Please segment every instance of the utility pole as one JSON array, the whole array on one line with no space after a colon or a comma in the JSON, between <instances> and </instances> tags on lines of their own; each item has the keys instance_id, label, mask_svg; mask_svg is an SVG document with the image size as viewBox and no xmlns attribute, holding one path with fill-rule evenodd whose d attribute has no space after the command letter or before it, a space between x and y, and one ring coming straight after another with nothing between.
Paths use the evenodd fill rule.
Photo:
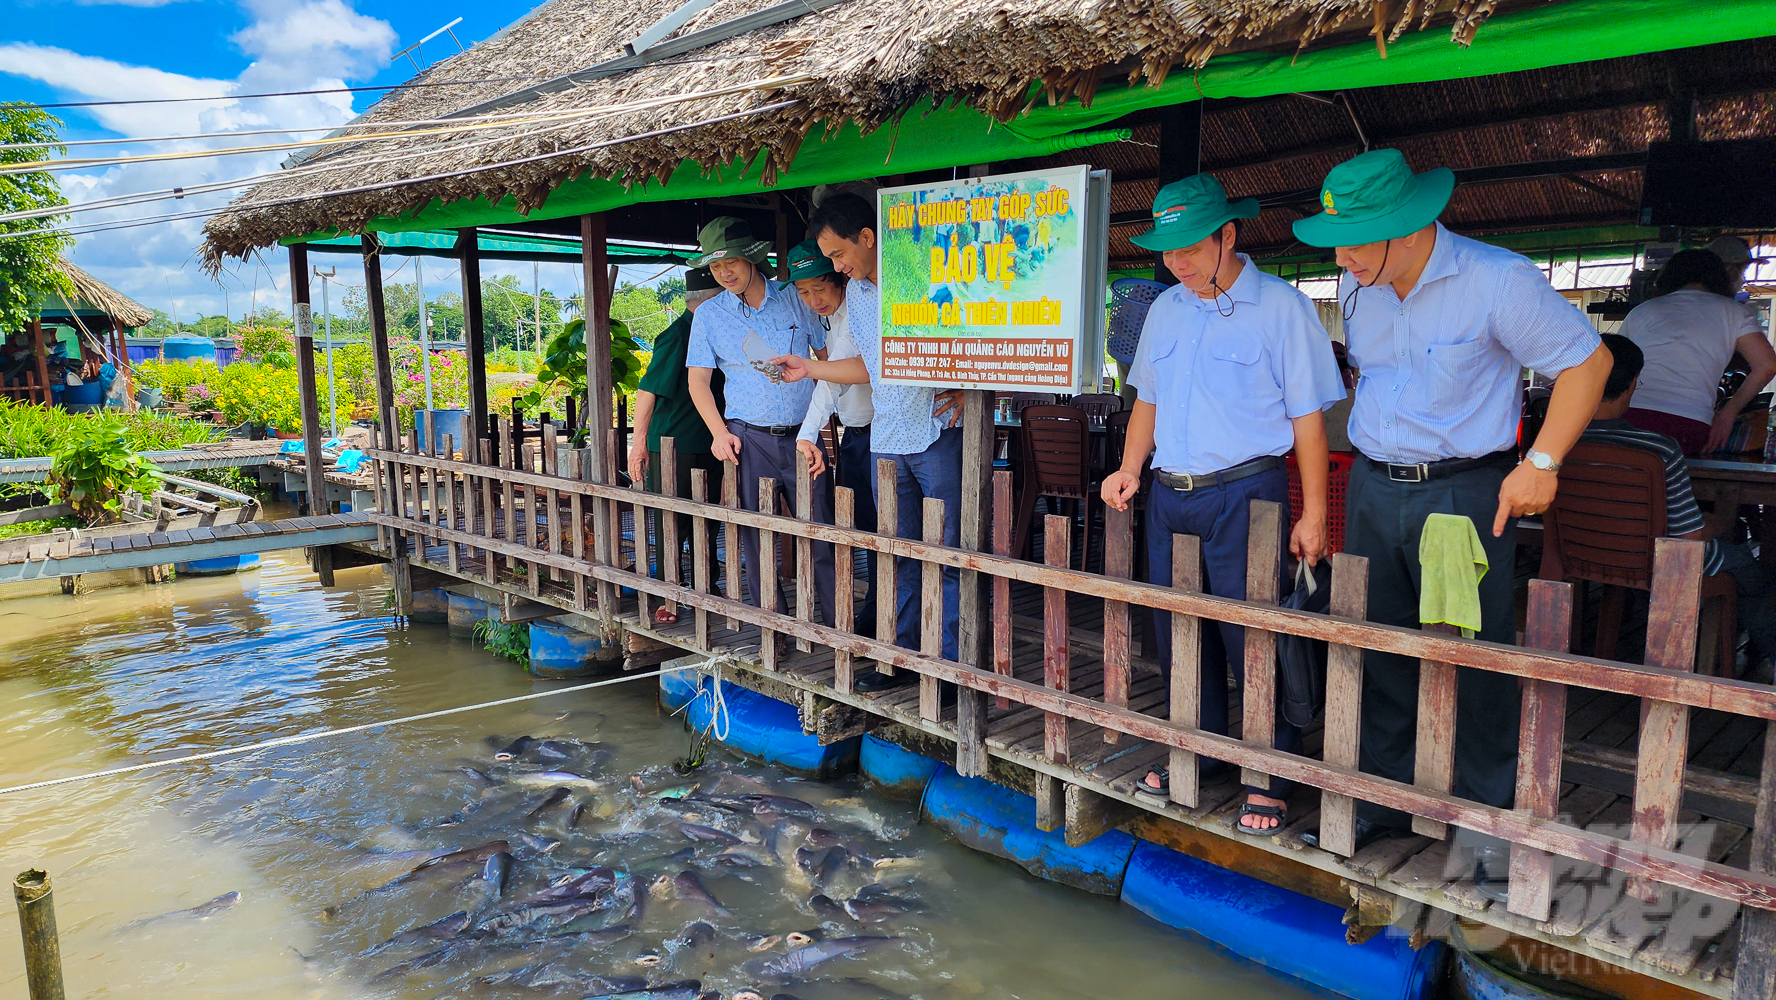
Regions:
<instances>
[{"instance_id":1,"label":"utility pole","mask_svg":"<svg viewBox=\"0 0 1776 1000\"><path fill-rule=\"evenodd\" d=\"M416 268L416 288L418 303L418 333L425 390L426 410L431 411L434 407L432 377L427 324L426 303L423 281L423 257L417 254L412 258ZM431 421L436 418L428 416L426 424L430 436Z\"/></svg>"},{"instance_id":2,"label":"utility pole","mask_svg":"<svg viewBox=\"0 0 1776 1000\"><path fill-rule=\"evenodd\" d=\"M540 317L540 263L533 261L533 285L534 319L537 352L540 357L543 353L542 340L542 329Z\"/></svg>"},{"instance_id":3,"label":"utility pole","mask_svg":"<svg viewBox=\"0 0 1776 1000\"><path fill-rule=\"evenodd\" d=\"M323 296L324 339L327 374L329 386L329 414L332 437L337 438L338 434L334 361L330 319L330 299L329 294L330 280L336 276L336 267L323 270L316 264L313 269L315 275L321 279Z\"/></svg>"}]
</instances>

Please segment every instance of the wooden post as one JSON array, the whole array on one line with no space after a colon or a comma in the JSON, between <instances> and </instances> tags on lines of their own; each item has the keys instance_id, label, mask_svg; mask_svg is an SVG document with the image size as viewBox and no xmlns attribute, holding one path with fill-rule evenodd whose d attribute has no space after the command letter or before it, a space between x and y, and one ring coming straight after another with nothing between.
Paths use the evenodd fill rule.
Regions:
<instances>
[{"instance_id":1,"label":"wooden post","mask_svg":"<svg viewBox=\"0 0 1776 1000\"><path fill-rule=\"evenodd\" d=\"M839 544L835 546L835 574L834 627L844 633L855 634L855 565L852 546ZM846 695L853 693L855 674L854 655L847 650L834 649L834 687L837 694ZM834 489L835 525L840 528L855 529L855 491L848 487L839 486Z\"/></svg>"},{"instance_id":2,"label":"wooden post","mask_svg":"<svg viewBox=\"0 0 1776 1000\"><path fill-rule=\"evenodd\" d=\"M958 546L969 551L989 551L992 545L994 398L992 390L965 390L962 410L963 460ZM992 606L989 595L992 578L975 570L962 570L959 583L958 660L963 666L984 671L993 661L993 615L987 612ZM988 768L986 694L966 686L957 687L957 772L966 777L985 777Z\"/></svg>"},{"instance_id":3,"label":"wooden post","mask_svg":"<svg viewBox=\"0 0 1776 1000\"><path fill-rule=\"evenodd\" d=\"M1130 682L1130 611L1127 602L1105 600L1103 616L1103 645L1104 703L1127 708ZM1104 575L1121 579L1132 579L1133 515L1132 508L1120 511L1105 507L1106 529L1104 548ZM1103 741L1110 744L1118 743L1121 734L1110 728L1103 728Z\"/></svg>"},{"instance_id":4,"label":"wooden post","mask_svg":"<svg viewBox=\"0 0 1776 1000\"><path fill-rule=\"evenodd\" d=\"M64 990L58 933L53 904L53 888L49 874L41 870L32 869L22 872L14 878L13 888L19 916L25 957L25 980L30 1000L64 1000Z\"/></svg>"},{"instance_id":5,"label":"wooden post","mask_svg":"<svg viewBox=\"0 0 1776 1000\"><path fill-rule=\"evenodd\" d=\"M777 539L776 532L761 528L758 533L759 564L756 575L759 582L759 607L767 611L775 611L777 607L780 569L777 558ZM777 633L760 625L760 658L764 669L773 671L780 668L775 644ZM775 478L761 476L758 482L758 511L768 514L775 512L779 485Z\"/></svg>"},{"instance_id":6,"label":"wooden post","mask_svg":"<svg viewBox=\"0 0 1776 1000\"><path fill-rule=\"evenodd\" d=\"M1363 649L1334 643L1329 647L1323 741L1325 763L1354 770L1358 769L1361 728ZM1356 622L1365 619L1369 569L1366 558L1343 553L1332 555L1332 584L1329 613ZM1355 853L1355 799L1345 795L1323 791L1321 799L1320 847L1345 858Z\"/></svg>"},{"instance_id":7,"label":"wooden post","mask_svg":"<svg viewBox=\"0 0 1776 1000\"><path fill-rule=\"evenodd\" d=\"M50 385L47 364L47 352L43 337L42 327L40 319L34 317L31 321L32 344L37 383L41 394L40 402L47 407L53 403L53 393Z\"/></svg>"},{"instance_id":8,"label":"wooden post","mask_svg":"<svg viewBox=\"0 0 1776 1000\"><path fill-rule=\"evenodd\" d=\"M921 653L941 659L943 652L943 567L934 562L924 561L920 563L921 575ZM920 719L929 722L941 721L941 685L936 677L921 673L918 679ZM943 541L945 505L941 499L928 497L923 499L922 520L922 538L927 544L941 545Z\"/></svg>"},{"instance_id":9,"label":"wooden post","mask_svg":"<svg viewBox=\"0 0 1776 1000\"><path fill-rule=\"evenodd\" d=\"M723 549L725 553L725 598L731 602L742 602L740 528L731 521L724 524L723 533ZM725 461L723 480L723 505L732 510L740 509L738 494L739 483L738 464L734 461ZM726 619L728 629L733 630L741 629L743 622L736 616L730 613Z\"/></svg>"},{"instance_id":10,"label":"wooden post","mask_svg":"<svg viewBox=\"0 0 1776 1000\"><path fill-rule=\"evenodd\" d=\"M1557 815L1564 750L1564 732L1567 690L1564 684L1525 679L1522 686L1520 740L1516 785L1515 808L1538 818L1552 820ZM1525 642L1526 647L1564 653L1568 651L1573 601L1572 585L1566 583L1535 579L1529 582ZM1512 845L1508 905L1510 912L1539 921L1549 919L1552 896L1552 856L1546 852L1520 845Z\"/></svg>"},{"instance_id":11,"label":"wooden post","mask_svg":"<svg viewBox=\"0 0 1776 1000\"><path fill-rule=\"evenodd\" d=\"M774 192L769 195L770 202L775 218L775 231L774 250L776 261L776 278L781 281L788 281L790 276L788 263L790 220L786 211L782 193Z\"/></svg>"},{"instance_id":12,"label":"wooden post","mask_svg":"<svg viewBox=\"0 0 1776 1000\"><path fill-rule=\"evenodd\" d=\"M712 581L710 539L707 519L701 515L694 515L692 521L693 590L699 594L710 594ZM710 650L710 631L709 612L699 603L694 610L696 646L705 651ZM691 469L691 499L700 504L709 502L707 469Z\"/></svg>"},{"instance_id":13,"label":"wooden post","mask_svg":"<svg viewBox=\"0 0 1776 1000\"><path fill-rule=\"evenodd\" d=\"M798 620L811 623L814 618L814 582L812 543L810 539L799 535L794 538L795 559L796 601L795 614ZM798 520L806 524L812 520L812 508L813 478L805 458L798 453L795 458L797 473L795 513ZM799 652L810 652L813 646L806 638L797 636L796 647ZM827 608L829 621L837 621L831 613L833 609Z\"/></svg>"},{"instance_id":14,"label":"wooden post","mask_svg":"<svg viewBox=\"0 0 1776 1000\"><path fill-rule=\"evenodd\" d=\"M898 589L895 556L887 552L877 552L877 578L874 585L877 596L877 641L891 644L898 641ZM876 498L878 535L898 537L898 467L895 460L885 458L877 460L877 479ZM891 665L878 662L875 670L890 677L895 671Z\"/></svg>"},{"instance_id":15,"label":"wooden post","mask_svg":"<svg viewBox=\"0 0 1776 1000\"><path fill-rule=\"evenodd\" d=\"M681 581L679 524L675 513L662 510L657 512L659 539L657 549L664 581L677 586ZM677 496L677 459L675 438L670 435L659 438L661 463L659 471L660 493ZM676 617L683 609L677 602L667 598L663 604Z\"/></svg>"},{"instance_id":16,"label":"wooden post","mask_svg":"<svg viewBox=\"0 0 1776 1000\"><path fill-rule=\"evenodd\" d=\"M310 513L317 517L331 513L326 491L318 399L313 337L314 327L310 301L310 277L306 245L295 244L288 247L301 413L305 446L305 469Z\"/></svg>"},{"instance_id":17,"label":"wooden post","mask_svg":"<svg viewBox=\"0 0 1776 1000\"><path fill-rule=\"evenodd\" d=\"M1013 641L1010 588L1010 579L996 575L993 579L992 613L993 621L993 664L995 672L1006 677L1013 677L1012 645ZM1013 473L1009 470L1000 470L993 473L993 506L992 541L994 555L1011 558L1015 511L1013 500ZM999 695L995 700L996 707L1003 710L1009 707L1009 698Z\"/></svg>"},{"instance_id":18,"label":"wooden post","mask_svg":"<svg viewBox=\"0 0 1776 1000\"><path fill-rule=\"evenodd\" d=\"M364 266L366 310L368 314L373 352L380 438L387 451L399 452L399 425L396 411L391 357L388 340L381 267L381 246L374 234L367 233L362 236L362 254ZM404 611L411 601L412 594L408 560L407 533L395 528L391 533L391 564L397 613ZM386 477L392 502L386 513L398 518L406 517L402 467L391 461L386 464Z\"/></svg>"},{"instance_id":19,"label":"wooden post","mask_svg":"<svg viewBox=\"0 0 1776 1000\"><path fill-rule=\"evenodd\" d=\"M1067 603L1068 591L1060 587L1044 587L1044 682L1046 687L1063 692L1070 691L1070 623ZM1071 542L1070 538L1071 518L1056 515L1045 515L1045 561L1047 565L1064 569L1069 567ZM1046 758L1052 763L1067 764L1070 760L1068 718L1051 712L1044 714L1044 749Z\"/></svg>"},{"instance_id":20,"label":"wooden post","mask_svg":"<svg viewBox=\"0 0 1776 1000\"><path fill-rule=\"evenodd\" d=\"M458 230L457 245L462 285L462 298L469 398L469 418L472 434L463 444L466 461L474 462L479 451L473 443L489 433L485 333L480 256L478 245L478 231L471 227Z\"/></svg>"},{"instance_id":21,"label":"wooden post","mask_svg":"<svg viewBox=\"0 0 1776 1000\"><path fill-rule=\"evenodd\" d=\"M1170 105L1160 110L1157 185L1162 186L1200 172L1204 102L1199 100ZM1154 254L1154 279L1168 285L1175 284L1177 279L1163 263L1163 254Z\"/></svg>"},{"instance_id":22,"label":"wooden post","mask_svg":"<svg viewBox=\"0 0 1776 1000\"><path fill-rule=\"evenodd\" d=\"M585 294L584 311L588 398L585 418L588 429L587 441L590 454L585 470L587 481L600 484L613 483L614 446L611 440L613 411L609 317L612 288L607 273L609 268L606 238L606 217L601 212L581 216L582 260ZM615 504L594 502L594 562L622 567L619 523L613 515ZM615 584L600 579L597 585L599 612L607 631L615 629L618 594Z\"/></svg>"},{"instance_id":23,"label":"wooden post","mask_svg":"<svg viewBox=\"0 0 1776 1000\"><path fill-rule=\"evenodd\" d=\"M1169 693L1169 719L1175 725L1191 729L1201 728L1201 618L1174 612L1170 615L1171 655ZM1201 539L1195 535L1173 534L1171 589L1199 594L1202 590ZM1171 801L1187 808L1196 808L1199 798L1199 774L1197 754L1174 748L1170 753L1168 768Z\"/></svg>"},{"instance_id":24,"label":"wooden post","mask_svg":"<svg viewBox=\"0 0 1776 1000\"><path fill-rule=\"evenodd\" d=\"M1642 700L1631 840L1667 850L1675 845L1687 760L1690 713L1688 706L1669 702ZM1691 672L1695 662L1705 542L1658 538L1654 544L1654 563L1644 664L1679 672ZM1628 892L1650 903L1657 898L1659 884L1636 878L1629 881Z\"/></svg>"},{"instance_id":25,"label":"wooden post","mask_svg":"<svg viewBox=\"0 0 1776 1000\"><path fill-rule=\"evenodd\" d=\"M1244 632L1243 742L1268 749L1274 747L1277 704L1276 673L1276 638L1273 632L1247 627ZM1283 539L1283 507L1277 502L1254 500L1250 502L1246 598L1249 602L1274 604L1278 601L1280 549ZM1242 769L1244 784L1269 788L1270 776L1252 769Z\"/></svg>"},{"instance_id":26,"label":"wooden post","mask_svg":"<svg viewBox=\"0 0 1776 1000\"><path fill-rule=\"evenodd\" d=\"M1776 911L1752 907L1742 907L1740 939L1732 1000L1767 1000L1776 995ZM1776 872L1776 722L1766 723L1760 783L1747 867L1751 873L1768 875Z\"/></svg>"},{"instance_id":27,"label":"wooden post","mask_svg":"<svg viewBox=\"0 0 1776 1000\"><path fill-rule=\"evenodd\" d=\"M1415 786L1446 794L1452 787L1454 768L1454 752L1458 680L1457 668L1452 664L1421 658L1416 720ZM1447 834L1446 823L1413 815L1411 825L1413 832L1442 840ZM1457 635L1459 629L1449 624L1426 624L1423 631Z\"/></svg>"}]
</instances>

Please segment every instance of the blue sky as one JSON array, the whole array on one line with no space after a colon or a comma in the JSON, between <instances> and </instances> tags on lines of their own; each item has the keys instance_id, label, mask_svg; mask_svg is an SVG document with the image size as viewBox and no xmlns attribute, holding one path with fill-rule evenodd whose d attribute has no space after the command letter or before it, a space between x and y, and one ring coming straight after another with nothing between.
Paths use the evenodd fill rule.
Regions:
<instances>
[{"instance_id":1,"label":"blue sky","mask_svg":"<svg viewBox=\"0 0 1776 1000\"><path fill-rule=\"evenodd\" d=\"M446 0L439 2L341 0L5 0L0 14L0 100L50 103L258 93L400 83L414 73L407 58L392 64L391 55L459 16L465 20L452 29L465 46L486 38L529 11L525 0ZM235 268L218 285L195 265L201 219L82 236L73 256L78 263L142 303L185 318L222 311L225 302L236 317L255 299L288 309L286 260L279 251ZM60 109L68 138L134 137L275 127L313 127L339 125L374 102L376 93L330 94L272 99ZM66 194L75 202L271 171L284 153L67 171L60 174ZM217 203L227 195L188 200L168 209L161 202L75 216L77 220L136 218ZM563 295L576 292L576 268L548 264L541 283ZM429 296L455 289L455 270L441 261L425 275ZM425 44L424 59L441 60L458 51L447 35ZM267 136L191 144L210 147L276 141L289 137ZM92 147L86 155L145 152L148 146ZM511 266L530 285L531 267Z\"/></svg>"}]
</instances>

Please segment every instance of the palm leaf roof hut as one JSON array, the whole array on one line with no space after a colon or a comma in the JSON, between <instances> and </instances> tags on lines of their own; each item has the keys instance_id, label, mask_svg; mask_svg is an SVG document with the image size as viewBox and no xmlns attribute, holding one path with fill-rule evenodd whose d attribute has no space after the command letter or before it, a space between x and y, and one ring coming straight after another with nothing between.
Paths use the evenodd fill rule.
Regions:
<instances>
[{"instance_id":1,"label":"palm leaf roof hut","mask_svg":"<svg viewBox=\"0 0 1776 1000\"><path fill-rule=\"evenodd\" d=\"M1559 229L1554 245L1643 241L1655 233L1635 225L1641 165L1648 143L1683 133L1701 137L1770 133L1776 62L1770 0L1729 0L1727 7L1660 0L1624 5L1597 0L977 0L912 6L895 0L720 0L673 26L681 0L550 0L498 34L429 68L340 133L291 160L286 174L255 186L206 226L206 266L279 242L290 244L295 298L307 302L306 247L412 253L412 243L449 244L463 263L474 433L489 435L479 321L479 262L491 239L547 240L584 263L595 325L608 311L610 238L685 245L708 216L737 214L787 248L812 185L887 175L912 181L983 163L1001 170L1086 162L1113 170L1111 269L1152 269L1152 256L1132 246L1158 184L1204 169L1217 171L1235 197L1258 195L1267 209L1243 243L1289 261L1288 222L1311 209L1325 169L1373 143L1402 146L1418 168L1451 165L1464 181L1448 218L1473 235ZM595 348L588 360L593 412L612 414L607 366ZM380 264L370 258L367 276L379 301ZM319 443L318 418L307 422L311 447Z\"/></svg>"},{"instance_id":2,"label":"palm leaf roof hut","mask_svg":"<svg viewBox=\"0 0 1776 1000\"><path fill-rule=\"evenodd\" d=\"M65 325L74 329L85 351L113 360L127 385L128 371L125 331L146 326L153 318L152 312L64 258L58 258L57 268L73 288L72 296L55 289L38 294L29 331L32 363L12 377L14 382L1 389L0 393L12 398L47 403L52 399L47 359L48 349L43 336L44 325Z\"/></svg>"}]
</instances>

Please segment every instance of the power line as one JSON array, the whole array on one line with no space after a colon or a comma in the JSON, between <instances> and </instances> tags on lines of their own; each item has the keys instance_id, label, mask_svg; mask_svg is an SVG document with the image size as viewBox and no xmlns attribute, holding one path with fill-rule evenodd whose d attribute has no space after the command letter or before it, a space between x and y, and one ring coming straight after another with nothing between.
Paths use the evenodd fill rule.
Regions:
<instances>
[{"instance_id":1,"label":"power line","mask_svg":"<svg viewBox=\"0 0 1776 1000\"><path fill-rule=\"evenodd\" d=\"M354 93L468 86L496 83L524 83L555 79L554 74L516 77L491 77L454 81L416 82L411 81L400 84L311 89L306 90L197 97L43 103L15 101L0 102L0 106L36 108L40 110L200 102L213 102L344 93ZM653 62L639 68L653 68L700 63L716 63L746 61L764 58L759 52L722 56L691 57Z\"/></svg>"},{"instance_id":2,"label":"power line","mask_svg":"<svg viewBox=\"0 0 1776 1000\"><path fill-rule=\"evenodd\" d=\"M307 90L199 97L117 100L31 104L27 102L13 102L17 105L45 109L76 108L240 100L345 93L388 91L434 87L468 86L492 83L518 83L552 78L539 75L522 77L485 78L457 81L442 81L426 83L407 82L402 84L313 89Z\"/></svg>"},{"instance_id":3,"label":"power line","mask_svg":"<svg viewBox=\"0 0 1776 1000\"><path fill-rule=\"evenodd\" d=\"M315 162L283 171L252 175L228 180L121 195L79 203L0 214L0 223L61 216L80 212L105 210L160 200L178 200L237 188L272 178L296 179L334 171L396 163L408 160L459 153L485 145L507 143L552 131L563 123L550 117L541 117L545 125L520 132L446 143L428 148L389 155L372 152L367 155ZM752 90L779 88L806 78L767 79L718 89L589 109L573 118L609 116L671 104L714 98ZM376 137L357 137L349 141L367 141ZM424 133L400 133L385 139Z\"/></svg>"},{"instance_id":4,"label":"power line","mask_svg":"<svg viewBox=\"0 0 1776 1000\"><path fill-rule=\"evenodd\" d=\"M790 107L802 103L797 97L701 121L680 124L617 138L515 159L435 174L266 200L243 206L230 206L65 229L52 227L15 233L0 233L0 240L57 235L79 235L219 215L236 208L258 210L334 197L367 193L418 184L441 181L573 155L749 117Z\"/></svg>"}]
</instances>

